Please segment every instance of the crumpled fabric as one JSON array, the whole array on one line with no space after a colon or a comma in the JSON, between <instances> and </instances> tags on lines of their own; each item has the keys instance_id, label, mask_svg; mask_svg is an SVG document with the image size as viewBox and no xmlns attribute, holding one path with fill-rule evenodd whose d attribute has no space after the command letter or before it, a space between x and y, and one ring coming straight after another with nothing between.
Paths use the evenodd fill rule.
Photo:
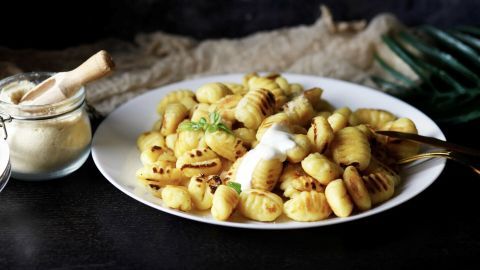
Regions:
<instances>
[{"instance_id":1,"label":"crumpled fabric","mask_svg":"<svg viewBox=\"0 0 480 270\"><path fill-rule=\"evenodd\" d=\"M63 71L72 69L103 48L111 53L116 64L116 70L113 75L87 85L87 102L101 113L106 115L124 102L142 93L166 84L195 77L217 74L261 72L288 72L300 74L308 74L341 79L373 87L370 75L383 73L374 63L374 54L381 41L381 35L403 27L394 16L387 14L376 15L367 25L364 21L348 22L335 22L327 8L322 7L322 16L312 25L292 27L265 32L256 33L246 37L235 39L216 39L200 41L191 38L158 32L138 35L133 42L110 39L57 51L13 50L0 47L0 78L21 72L34 71Z\"/></svg>"}]
</instances>

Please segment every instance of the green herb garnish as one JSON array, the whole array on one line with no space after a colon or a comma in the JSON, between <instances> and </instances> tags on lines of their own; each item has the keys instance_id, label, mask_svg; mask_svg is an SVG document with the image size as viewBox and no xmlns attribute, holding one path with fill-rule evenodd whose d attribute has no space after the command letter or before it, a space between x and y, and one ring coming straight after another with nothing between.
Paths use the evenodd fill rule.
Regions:
<instances>
[{"instance_id":1,"label":"green herb garnish","mask_svg":"<svg viewBox=\"0 0 480 270\"><path fill-rule=\"evenodd\" d=\"M209 123L203 116L198 122L190 121L182 122L178 128L179 131L194 131L203 130L207 132L214 132L218 130L231 134L233 134L231 130L223 123L220 114L217 112L213 112L209 114Z\"/></svg>"},{"instance_id":2,"label":"green herb garnish","mask_svg":"<svg viewBox=\"0 0 480 270\"><path fill-rule=\"evenodd\" d=\"M182 122L177 129L180 131L187 131L187 130L191 131L195 131L202 130L203 129L203 125L199 122L187 121L183 122ZM203 117L202 119L204 119Z\"/></svg>"},{"instance_id":3,"label":"green herb garnish","mask_svg":"<svg viewBox=\"0 0 480 270\"><path fill-rule=\"evenodd\" d=\"M230 182L227 183L227 187L228 186L234 189L239 195L241 192L241 184L239 183L230 181Z\"/></svg>"}]
</instances>

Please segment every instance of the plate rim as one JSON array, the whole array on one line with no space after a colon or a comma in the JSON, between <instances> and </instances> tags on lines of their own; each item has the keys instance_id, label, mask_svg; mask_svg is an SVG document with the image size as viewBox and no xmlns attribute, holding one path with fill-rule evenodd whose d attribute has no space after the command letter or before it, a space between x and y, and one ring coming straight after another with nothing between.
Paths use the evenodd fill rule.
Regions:
<instances>
[{"instance_id":1,"label":"plate rim","mask_svg":"<svg viewBox=\"0 0 480 270\"><path fill-rule=\"evenodd\" d=\"M436 175L432 176L433 180L427 185L397 204L389 205L382 208L376 207L364 212L357 213L346 218L335 218L312 222L298 222L292 220L288 223L263 222L249 221L251 223L243 223L228 221L221 221L215 220L209 217L204 217L166 207L149 201L127 190L114 179L103 167L98 165L100 161L98 156L96 147L98 138L98 134L104 123L115 113L121 110L132 102L154 92L167 88L174 88L178 85L201 80L222 80L220 79L213 79L219 77L242 77L245 73L231 73L229 74L212 74L205 76L199 76L153 88L125 102L108 114L98 126L92 139L91 154L96 167L107 180L114 186L128 196L133 199L153 208L172 215L194 221L220 226L248 229L263 230L281 230L302 229L320 227L353 221L384 212L389 210L409 201L420 194L435 182L445 169L446 161L441 159L440 165L441 167L436 171ZM439 126L427 115L415 107L403 101L384 92L366 86L343 80L319 76L291 73L280 73L285 77L303 77L309 80L321 80L344 84L351 87L360 88L366 91L373 92L385 97L392 98L429 119L439 132L437 138L445 140L445 135Z\"/></svg>"}]
</instances>

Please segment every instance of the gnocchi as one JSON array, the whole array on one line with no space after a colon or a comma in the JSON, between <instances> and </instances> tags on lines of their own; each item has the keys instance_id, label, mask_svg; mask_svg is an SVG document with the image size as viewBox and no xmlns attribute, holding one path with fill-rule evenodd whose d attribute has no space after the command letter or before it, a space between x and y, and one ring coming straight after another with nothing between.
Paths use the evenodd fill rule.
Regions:
<instances>
[{"instance_id":1,"label":"gnocchi","mask_svg":"<svg viewBox=\"0 0 480 270\"><path fill-rule=\"evenodd\" d=\"M182 211L189 211L192 209L192 205L191 198L186 187L181 186L177 186L167 185L161 192L163 202L170 208L178 209Z\"/></svg>"},{"instance_id":2,"label":"gnocchi","mask_svg":"<svg viewBox=\"0 0 480 270\"><path fill-rule=\"evenodd\" d=\"M376 129L380 128L388 122L395 120L396 118L393 114L385 110L371 109L362 108L355 111L354 114L357 120L358 120L358 124L367 124L371 126Z\"/></svg>"},{"instance_id":3,"label":"gnocchi","mask_svg":"<svg viewBox=\"0 0 480 270\"><path fill-rule=\"evenodd\" d=\"M197 90L195 94L196 97L199 102L204 103L211 104L216 102L227 95L232 94L232 92L227 86L222 83L209 83L204 85L198 89Z\"/></svg>"},{"instance_id":4,"label":"gnocchi","mask_svg":"<svg viewBox=\"0 0 480 270\"><path fill-rule=\"evenodd\" d=\"M317 153L312 153L307 156L301 163L302 167L307 174L318 180L321 184L326 185L331 181L338 178L341 173L341 168L335 163L331 161L324 155Z\"/></svg>"},{"instance_id":5,"label":"gnocchi","mask_svg":"<svg viewBox=\"0 0 480 270\"><path fill-rule=\"evenodd\" d=\"M276 159L270 159L268 160L261 160L256 166L253 172L251 183L252 188L269 191L274 188L281 173L283 168L283 164L280 160Z\"/></svg>"},{"instance_id":6,"label":"gnocchi","mask_svg":"<svg viewBox=\"0 0 480 270\"><path fill-rule=\"evenodd\" d=\"M283 109L287 116L290 122L299 124L299 125L303 126L309 123L312 117L314 116L315 112L313 107L309 100L303 95L299 95L291 101L290 101L283 106Z\"/></svg>"},{"instance_id":7,"label":"gnocchi","mask_svg":"<svg viewBox=\"0 0 480 270\"><path fill-rule=\"evenodd\" d=\"M352 166L348 166L345 170L343 174L343 178L345 186L352 200L359 210L363 211L367 210L371 208L371 199L367 189L363 180L356 168Z\"/></svg>"},{"instance_id":8,"label":"gnocchi","mask_svg":"<svg viewBox=\"0 0 480 270\"><path fill-rule=\"evenodd\" d=\"M216 190L213 196L211 211L213 218L220 220L227 220L235 209L239 201L239 196L237 192L233 189L225 185L220 185Z\"/></svg>"},{"instance_id":9,"label":"gnocchi","mask_svg":"<svg viewBox=\"0 0 480 270\"><path fill-rule=\"evenodd\" d=\"M293 137L293 141L295 142L296 146L286 152L287 156L287 160L292 163L298 163L302 161L311 151L311 145L309 140L307 136L302 134L295 134Z\"/></svg>"},{"instance_id":10,"label":"gnocchi","mask_svg":"<svg viewBox=\"0 0 480 270\"><path fill-rule=\"evenodd\" d=\"M146 149L141 153L140 158L142 164L147 165L153 165L161 161L176 162L176 158L172 150L171 150L164 146L165 147L155 145L150 148L151 149Z\"/></svg>"},{"instance_id":11,"label":"gnocchi","mask_svg":"<svg viewBox=\"0 0 480 270\"><path fill-rule=\"evenodd\" d=\"M191 197L192 202L196 209L201 210L207 210L211 208L213 199L213 195L208 185L207 178L203 173L198 175L194 176L190 179L188 186L188 191Z\"/></svg>"},{"instance_id":12,"label":"gnocchi","mask_svg":"<svg viewBox=\"0 0 480 270\"><path fill-rule=\"evenodd\" d=\"M288 198L292 198L298 194L303 191L312 191L324 192L324 188L322 184L312 177L306 174L300 166L296 164L289 164L284 170L279 180L280 184L279 186L280 190L284 191L283 195Z\"/></svg>"},{"instance_id":13,"label":"gnocchi","mask_svg":"<svg viewBox=\"0 0 480 270\"><path fill-rule=\"evenodd\" d=\"M317 116L312 119L311 127L308 129L307 135L312 145L313 150L316 152L322 153L326 150L333 139L334 138L334 134L333 130L325 117L321 116Z\"/></svg>"},{"instance_id":14,"label":"gnocchi","mask_svg":"<svg viewBox=\"0 0 480 270\"><path fill-rule=\"evenodd\" d=\"M303 191L297 196L296 196L284 203L284 211L287 216L292 219L296 221L309 222L313 221L317 221L325 219L329 217L331 213L331 209L325 197L324 193L315 191Z\"/></svg>"},{"instance_id":15,"label":"gnocchi","mask_svg":"<svg viewBox=\"0 0 480 270\"><path fill-rule=\"evenodd\" d=\"M327 201L335 215L339 217L346 217L350 215L353 209L353 204L348 194L344 183L342 179L337 179L330 182L325 189L325 196Z\"/></svg>"},{"instance_id":16,"label":"gnocchi","mask_svg":"<svg viewBox=\"0 0 480 270\"><path fill-rule=\"evenodd\" d=\"M386 148L389 155L398 160L410 156L417 154L420 148L419 144L415 142L407 140L396 139L384 136L381 136L382 140L381 140L385 145ZM387 122L380 130L394 131L401 132L417 134L418 132L414 122L407 118L400 118L393 121Z\"/></svg>"},{"instance_id":17,"label":"gnocchi","mask_svg":"<svg viewBox=\"0 0 480 270\"><path fill-rule=\"evenodd\" d=\"M231 121L229 122L235 121L235 109L242 97L241 95L227 95L214 103L210 106L208 110L211 112L218 112L224 121Z\"/></svg>"},{"instance_id":18,"label":"gnocchi","mask_svg":"<svg viewBox=\"0 0 480 270\"><path fill-rule=\"evenodd\" d=\"M257 129L258 127L265 118L273 113L275 108L275 98L273 94L268 90L261 88L249 91L240 101L235 110L235 118L239 121L243 123L247 128L253 129Z\"/></svg>"},{"instance_id":19,"label":"gnocchi","mask_svg":"<svg viewBox=\"0 0 480 270\"><path fill-rule=\"evenodd\" d=\"M195 95L195 93L190 90L183 89L179 89L181 90L174 91L166 95L159 103L157 107L157 113L161 115L163 114L167 106L168 105L174 103L178 103L182 101L184 99L192 99Z\"/></svg>"},{"instance_id":20,"label":"gnocchi","mask_svg":"<svg viewBox=\"0 0 480 270\"><path fill-rule=\"evenodd\" d=\"M365 169L368 165L370 161L371 156L371 152L370 145L366 136L363 132L354 127L346 127L338 132L335 136L331 144L333 160L339 165L344 167L352 165L356 167L360 170Z\"/></svg>"},{"instance_id":21,"label":"gnocchi","mask_svg":"<svg viewBox=\"0 0 480 270\"><path fill-rule=\"evenodd\" d=\"M164 115L163 116L163 120L162 125L160 130L161 134L165 136L176 132L178 126L184 119L188 114L188 110L185 106L180 103L174 103L166 106Z\"/></svg>"},{"instance_id":22,"label":"gnocchi","mask_svg":"<svg viewBox=\"0 0 480 270\"><path fill-rule=\"evenodd\" d=\"M198 148L206 148L207 146L204 133L200 131L190 130L185 130L177 133L176 139L174 143L173 142L174 148L174 152L176 157L180 157L182 155L186 152Z\"/></svg>"},{"instance_id":23,"label":"gnocchi","mask_svg":"<svg viewBox=\"0 0 480 270\"><path fill-rule=\"evenodd\" d=\"M164 136L158 131L154 130L155 131L151 131L143 133L138 137L137 142L137 146L139 150L143 152L143 151L152 147L153 146L166 146L166 144Z\"/></svg>"},{"instance_id":24,"label":"gnocchi","mask_svg":"<svg viewBox=\"0 0 480 270\"><path fill-rule=\"evenodd\" d=\"M179 157L176 163L176 168L180 170L185 176L190 177L200 174L211 175L217 174L220 170L222 165L219 157L215 152L208 148L198 148L186 152Z\"/></svg>"},{"instance_id":25,"label":"gnocchi","mask_svg":"<svg viewBox=\"0 0 480 270\"><path fill-rule=\"evenodd\" d=\"M179 169L175 168L174 164L169 162L161 162L154 164L150 165L146 165L138 170L137 170L136 174L137 178L145 181L149 184L154 184L159 187L162 187L166 185L177 185L181 184L186 177Z\"/></svg>"},{"instance_id":26,"label":"gnocchi","mask_svg":"<svg viewBox=\"0 0 480 270\"><path fill-rule=\"evenodd\" d=\"M205 134L205 141L208 146L216 153L221 156L231 161L234 161L245 154L247 150L243 144L243 142L233 134L228 133L221 131L217 131L213 132L209 132Z\"/></svg>"},{"instance_id":27,"label":"gnocchi","mask_svg":"<svg viewBox=\"0 0 480 270\"><path fill-rule=\"evenodd\" d=\"M247 83L248 87L249 90L264 89L268 90L274 95L275 99L275 105L278 109L279 108L285 104L288 99L284 92L284 90L277 84L275 79L274 76L261 77L257 76L253 76L248 79Z\"/></svg>"},{"instance_id":28,"label":"gnocchi","mask_svg":"<svg viewBox=\"0 0 480 270\"><path fill-rule=\"evenodd\" d=\"M241 193L238 208L240 213L244 216L253 220L260 221L273 221L281 215L283 211L283 202L282 198L275 194L270 192L256 189L249 189Z\"/></svg>"},{"instance_id":29,"label":"gnocchi","mask_svg":"<svg viewBox=\"0 0 480 270\"><path fill-rule=\"evenodd\" d=\"M186 89L181 89L167 94L157 105L157 117L152 129L139 135L136 142L142 167L137 170L136 177L153 195L160 198L166 207L186 212L195 211L209 212L214 219L222 221L240 217L261 222L274 222L281 217L302 222L312 222L334 217L347 217L361 211L366 211L392 198L401 181L396 161L419 152L418 144L375 134L379 130L419 133L415 124L411 119L396 116L386 110L362 108L353 111L347 107L335 108L322 97L323 89L315 87L304 90L303 85L290 82L279 74L262 75L253 73L245 75L243 82L215 82L202 85L196 92ZM283 138L277 141L275 136Z\"/></svg>"}]
</instances>

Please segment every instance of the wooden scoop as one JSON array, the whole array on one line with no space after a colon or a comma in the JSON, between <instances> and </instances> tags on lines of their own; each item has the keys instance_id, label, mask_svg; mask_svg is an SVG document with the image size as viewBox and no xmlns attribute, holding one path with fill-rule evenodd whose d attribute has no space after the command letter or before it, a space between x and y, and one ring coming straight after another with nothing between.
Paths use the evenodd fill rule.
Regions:
<instances>
[{"instance_id":1,"label":"wooden scoop","mask_svg":"<svg viewBox=\"0 0 480 270\"><path fill-rule=\"evenodd\" d=\"M20 104L25 105L40 105L53 104L69 98L79 90L81 86L88 83L106 76L113 72L114 64L111 57L106 51L102 50L92 56L78 67L71 71L58 73L42 82L32 89L27 92L20 100Z\"/></svg>"}]
</instances>

